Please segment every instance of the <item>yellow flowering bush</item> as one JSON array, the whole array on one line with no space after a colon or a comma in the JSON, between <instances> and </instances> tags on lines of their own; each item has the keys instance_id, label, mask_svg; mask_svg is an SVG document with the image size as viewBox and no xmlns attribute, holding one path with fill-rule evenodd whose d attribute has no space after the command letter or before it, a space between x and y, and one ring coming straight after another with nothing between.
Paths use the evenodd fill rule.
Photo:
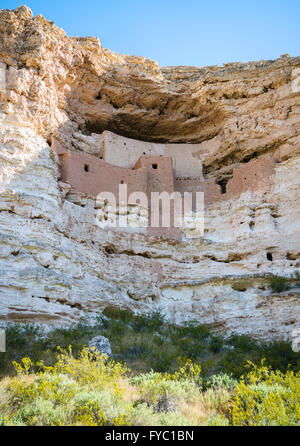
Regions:
<instances>
[{"instance_id":1,"label":"yellow flowering bush","mask_svg":"<svg viewBox=\"0 0 300 446\"><path fill-rule=\"evenodd\" d=\"M91 352L86 348L82 350L78 358L74 358L70 347L69 351L60 351L57 362L52 366L46 366L41 362L35 365L28 357L23 358L20 363L14 363L18 376L10 381L5 390L5 397L1 400L0 411L6 411L2 423L24 425L93 425L97 426L108 425L120 426L128 424L132 409L131 405L123 401L122 391L124 385L122 379L127 370L122 364L115 362L104 355L100 355L97 351ZM36 375L31 374L36 366L41 371Z\"/></svg>"},{"instance_id":2,"label":"yellow flowering bush","mask_svg":"<svg viewBox=\"0 0 300 446\"><path fill-rule=\"evenodd\" d=\"M75 424L93 426L103 426L108 425L117 426L130 425L129 420L132 410L132 405L121 400L115 395L111 395L108 391L104 390L105 391L90 391L88 392L84 391L78 394L74 401L74 407L73 418Z\"/></svg>"},{"instance_id":3,"label":"yellow flowering bush","mask_svg":"<svg viewBox=\"0 0 300 446\"><path fill-rule=\"evenodd\" d=\"M238 385L236 386L229 411L230 424L235 425L257 426L261 425L265 426L270 425L300 425L300 372L296 373L289 371L285 374L279 371L274 371L263 363L259 367L249 362L250 371L246 376L242 377Z\"/></svg>"},{"instance_id":4,"label":"yellow flowering bush","mask_svg":"<svg viewBox=\"0 0 300 446\"><path fill-rule=\"evenodd\" d=\"M128 371L128 368L122 364L114 361L103 354L100 354L95 348L92 352L87 348L83 348L78 358L73 358L71 347L69 347L69 351L61 350L61 352L58 356L58 361L53 366L47 367L41 362L39 364L43 370L54 375L59 373L67 375L75 379L80 384L84 384L85 386L96 387L100 389L106 386L111 386L117 391L121 377Z\"/></svg>"},{"instance_id":5,"label":"yellow flowering bush","mask_svg":"<svg viewBox=\"0 0 300 446\"><path fill-rule=\"evenodd\" d=\"M171 379L176 380L187 380L195 383L196 384L200 385L202 381L200 377L201 373L201 367L198 363L193 363L190 359L178 358L179 361L184 361L183 365L176 371L171 375L170 376Z\"/></svg>"},{"instance_id":6,"label":"yellow flowering bush","mask_svg":"<svg viewBox=\"0 0 300 446\"><path fill-rule=\"evenodd\" d=\"M13 363L17 372L17 377L4 379L0 384L0 425L58 426L62 425L79 426L175 425L206 424L213 426L222 425L260 426L271 425L300 425L300 372L289 371L285 373L273 370L263 362L258 366L248 361L248 372L238 382L228 375L214 375L207 381L202 379L200 365L184 358L179 358L180 367L174 373L161 373L152 371L129 378L127 367L94 351L84 348L76 359L73 355L70 347L69 350L61 350L54 365L48 367L41 361L34 364L29 357L25 357L18 363Z\"/></svg>"}]
</instances>

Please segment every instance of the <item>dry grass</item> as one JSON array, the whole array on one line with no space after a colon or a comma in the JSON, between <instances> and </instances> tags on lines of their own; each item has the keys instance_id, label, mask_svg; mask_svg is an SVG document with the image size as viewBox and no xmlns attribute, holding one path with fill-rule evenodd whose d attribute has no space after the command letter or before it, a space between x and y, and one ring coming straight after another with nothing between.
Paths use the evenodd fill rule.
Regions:
<instances>
[{"instance_id":1,"label":"dry grass","mask_svg":"<svg viewBox=\"0 0 300 446\"><path fill-rule=\"evenodd\" d=\"M122 395L123 399L126 403L130 402L132 403L136 402L139 398L140 396L140 392L137 386L131 385L128 381L128 380L123 379L120 383L120 385L123 391Z\"/></svg>"},{"instance_id":2,"label":"dry grass","mask_svg":"<svg viewBox=\"0 0 300 446\"><path fill-rule=\"evenodd\" d=\"M231 398L231 394L225 389L208 389L208 390L200 394L199 399L193 402L181 401L179 406L180 408L180 412L192 423L199 426L207 424L207 420L212 417L219 415L226 405Z\"/></svg>"}]
</instances>

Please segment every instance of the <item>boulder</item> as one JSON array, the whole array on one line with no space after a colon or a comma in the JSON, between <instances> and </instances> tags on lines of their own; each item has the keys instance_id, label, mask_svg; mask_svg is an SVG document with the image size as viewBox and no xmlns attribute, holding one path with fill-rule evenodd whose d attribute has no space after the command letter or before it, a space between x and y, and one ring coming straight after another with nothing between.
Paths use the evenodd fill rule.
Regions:
<instances>
[{"instance_id":1,"label":"boulder","mask_svg":"<svg viewBox=\"0 0 300 446\"><path fill-rule=\"evenodd\" d=\"M111 348L109 340L105 337L101 335L98 335L90 340L89 343L89 349L92 350L93 350L94 347L100 354L104 354L107 356L111 356L112 354Z\"/></svg>"}]
</instances>

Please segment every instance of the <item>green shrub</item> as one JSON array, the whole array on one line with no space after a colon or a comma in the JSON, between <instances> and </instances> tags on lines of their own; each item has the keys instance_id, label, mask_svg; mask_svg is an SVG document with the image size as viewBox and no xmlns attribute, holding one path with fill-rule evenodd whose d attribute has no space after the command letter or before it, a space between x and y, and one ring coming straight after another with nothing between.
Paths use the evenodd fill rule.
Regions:
<instances>
[{"instance_id":1,"label":"green shrub","mask_svg":"<svg viewBox=\"0 0 300 446\"><path fill-rule=\"evenodd\" d=\"M141 399L155 406L162 401L172 400L176 402L180 400L192 401L199 396L201 379L200 378L201 369L198 365L194 365L190 360L173 374L164 374L151 371L151 372L145 374L141 374L135 377L130 380L131 384L137 386L139 389Z\"/></svg>"},{"instance_id":2,"label":"green shrub","mask_svg":"<svg viewBox=\"0 0 300 446\"><path fill-rule=\"evenodd\" d=\"M142 332L146 331L153 332L160 330L165 323L165 319L164 315L159 312L161 311L154 311L153 313L147 314L142 314L135 317L132 324L134 330L138 332Z\"/></svg>"},{"instance_id":3,"label":"green shrub","mask_svg":"<svg viewBox=\"0 0 300 446\"><path fill-rule=\"evenodd\" d=\"M221 350L224 344L224 341L221 336L215 335L213 335L210 340L209 347L210 351L211 351L214 353L219 353Z\"/></svg>"},{"instance_id":4,"label":"green shrub","mask_svg":"<svg viewBox=\"0 0 300 446\"><path fill-rule=\"evenodd\" d=\"M197 342L205 340L210 337L211 333L208 327L208 326L200 324L199 323L198 321L187 321L189 322L185 322L183 326L175 327L173 338L176 339L176 337L189 337L194 339L198 341Z\"/></svg>"},{"instance_id":5,"label":"green shrub","mask_svg":"<svg viewBox=\"0 0 300 446\"><path fill-rule=\"evenodd\" d=\"M35 425L46 426L62 426L68 424L68 414L66 409L63 405L55 406L54 402L40 398L39 398L30 404L27 404L19 410L17 414L14 418L14 422L22 425L23 424L29 426Z\"/></svg>"},{"instance_id":6,"label":"green shrub","mask_svg":"<svg viewBox=\"0 0 300 446\"><path fill-rule=\"evenodd\" d=\"M266 358L266 363L271 366L273 370L279 370L285 372L290 369L296 372L300 370L300 357L299 353L294 352L291 347L291 342L281 340L279 341L273 341L266 343L261 344L259 361L256 361L256 364L259 364L262 358Z\"/></svg>"},{"instance_id":7,"label":"green shrub","mask_svg":"<svg viewBox=\"0 0 300 446\"><path fill-rule=\"evenodd\" d=\"M276 276L272 276L269 280L269 285L271 289L275 292L282 292L287 290L290 288L290 284L288 279L284 277Z\"/></svg>"},{"instance_id":8,"label":"green shrub","mask_svg":"<svg viewBox=\"0 0 300 446\"><path fill-rule=\"evenodd\" d=\"M252 338L246 335L231 335L227 341L228 344L233 347L235 351L247 353L246 352L256 351L258 346L258 343Z\"/></svg>"},{"instance_id":9,"label":"green shrub","mask_svg":"<svg viewBox=\"0 0 300 446\"><path fill-rule=\"evenodd\" d=\"M205 381L205 388L214 388L212 389L224 388L230 391L231 391L235 388L238 383L238 381L231 376L233 375L229 375L225 373L221 373L217 375L213 375Z\"/></svg>"},{"instance_id":10,"label":"green shrub","mask_svg":"<svg viewBox=\"0 0 300 446\"><path fill-rule=\"evenodd\" d=\"M190 421L179 412L178 411L166 413L162 412L156 412L153 407L149 406L145 403L140 403L135 406L132 413L131 420L131 425L136 426L188 426L193 425Z\"/></svg>"},{"instance_id":11,"label":"green shrub","mask_svg":"<svg viewBox=\"0 0 300 446\"><path fill-rule=\"evenodd\" d=\"M152 351L149 351L148 358L149 362L157 372L167 372L173 368L181 351L179 347L171 344L166 344L163 348L159 346L152 347Z\"/></svg>"},{"instance_id":12,"label":"green shrub","mask_svg":"<svg viewBox=\"0 0 300 446\"><path fill-rule=\"evenodd\" d=\"M208 417L207 424L209 426L229 426L229 420L223 415L216 415L209 418Z\"/></svg>"}]
</instances>

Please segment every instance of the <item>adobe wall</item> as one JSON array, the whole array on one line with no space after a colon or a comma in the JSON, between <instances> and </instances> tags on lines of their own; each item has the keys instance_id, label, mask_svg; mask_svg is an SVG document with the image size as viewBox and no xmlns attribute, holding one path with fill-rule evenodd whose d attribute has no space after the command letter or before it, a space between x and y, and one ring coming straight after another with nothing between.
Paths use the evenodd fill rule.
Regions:
<instances>
[{"instance_id":1,"label":"adobe wall","mask_svg":"<svg viewBox=\"0 0 300 446\"><path fill-rule=\"evenodd\" d=\"M95 197L101 192L111 192L119 199L119 184L127 184L128 195L133 192L139 191L147 193L147 173L146 169L130 170L110 165L104 161L90 155L83 155L74 152L70 152L60 155L61 167L61 180L68 183L78 191L90 196Z\"/></svg>"},{"instance_id":2,"label":"adobe wall","mask_svg":"<svg viewBox=\"0 0 300 446\"><path fill-rule=\"evenodd\" d=\"M183 194L185 192L192 192L201 191L201 193L204 189L204 181L205 181L202 176L197 176L199 177L175 177L174 180L174 190L179 192Z\"/></svg>"},{"instance_id":3,"label":"adobe wall","mask_svg":"<svg viewBox=\"0 0 300 446\"><path fill-rule=\"evenodd\" d=\"M276 161L273 157L267 155L259 158L259 159L249 161L247 164L242 165L237 169L234 172L232 179L228 181L227 187L227 191L226 195L231 198L232 197L239 195L247 190L252 190L257 191L259 190L264 191L268 190L270 183L270 178L274 173L275 169Z\"/></svg>"},{"instance_id":4,"label":"adobe wall","mask_svg":"<svg viewBox=\"0 0 300 446\"><path fill-rule=\"evenodd\" d=\"M102 145L103 149L103 158L106 162L116 166L127 168L132 168L141 156L158 156L171 157L173 160L173 165L176 176L202 176L202 163L200 159L201 153L205 153L201 144L167 144L153 143L136 140L120 136L106 130L102 134L103 141Z\"/></svg>"},{"instance_id":5,"label":"adobe wall","mask_svg":"<svg viewBox=\"0 0 300 446\"><path fill-rule=\"evenodd\" d=\"M173 161L171 157L153 156L142 156L138 161L134 167L134 169L139 169L143 168L147 169L147 173L148 185L147 189L148 193L148 203L151 204L151 192L165 192L172 193L174 189ZM174 226L174 205L172 200L170 206L170 227L163 227L162 225L161 212L159 218L159 226L154 228L151 224L151 212L149 212L148 229L148 236L162 237L175 240L181 240L182 237L180 229Z\"/></svg>"},{"instance_id":6,"label":"adobe wall","mask_svg":"<svg viewBox=\"0 0 300 446\"><path fill-rule=\"evenodd\" d=\"M144 155L148 156L150 155L155 156L164 155L164 144L145 142L124 137L115 134L109 131L105 131L102 133L103 139L103 158L106 162L116 166L127 168L132 168L136 163L140 157Z\"/></svg>"},{"instance_id":7,"label":"adobe wall","mask_svg":"<svg viewBox=\"0 0 300 446\"><path fill-rule=\"evenodd\" d=\"M223 199L228 199L228 198L227 194L222 194L221 191L221 187L217 184L215 179L209 179L204 181L204 190L203 188L204 194L204 201L206 206Z\"/></svg>"},{"instance_id":8,"label":"adobe wall","mask_svg":"<svg viewBox=\"0 0 300 446\"><path fill-rule=\"evenodd\" d=\"M165 191L171 193L174 191L173 173L173 165L172 158L168 157L148 156L142 156L135 165L133 169L139 169L143 167L147 169L148 177L148 189L149 198L151 192L161 192Z\"/></svg>"},{"instance_id":9,"label":"adobe wall","mask_svg":"<svg viewBox=\"0 0 300 446\"><path fill-rule=\"evenodd\" d=\"M265 192L269 189L271 181L270 177L274 174L275 170L276 161L273 157L266 155L254 160L252 160L245 164L234 170L232 178L228 182L226 186L226 193L222 193L220 185L216 184L215 179L209 179L204 181L204 192L205 204L209 205L217 201L223 200L227 200L240 195L248 190Z\"/></svg>"},{"instance_id":10,"label":"adobe wall","mask_svg":"<svg viewBox=\"0 0 300 446\"><path fill-rule=\"evenodd\" d=\"M200 144L165 144L165 156L169 156L173 158L173 164L175 172L175 177L195 177L202 176L202 162L199 156ZM192 155L197 151L197 157Z\"/></svg>"}]
</instances>

